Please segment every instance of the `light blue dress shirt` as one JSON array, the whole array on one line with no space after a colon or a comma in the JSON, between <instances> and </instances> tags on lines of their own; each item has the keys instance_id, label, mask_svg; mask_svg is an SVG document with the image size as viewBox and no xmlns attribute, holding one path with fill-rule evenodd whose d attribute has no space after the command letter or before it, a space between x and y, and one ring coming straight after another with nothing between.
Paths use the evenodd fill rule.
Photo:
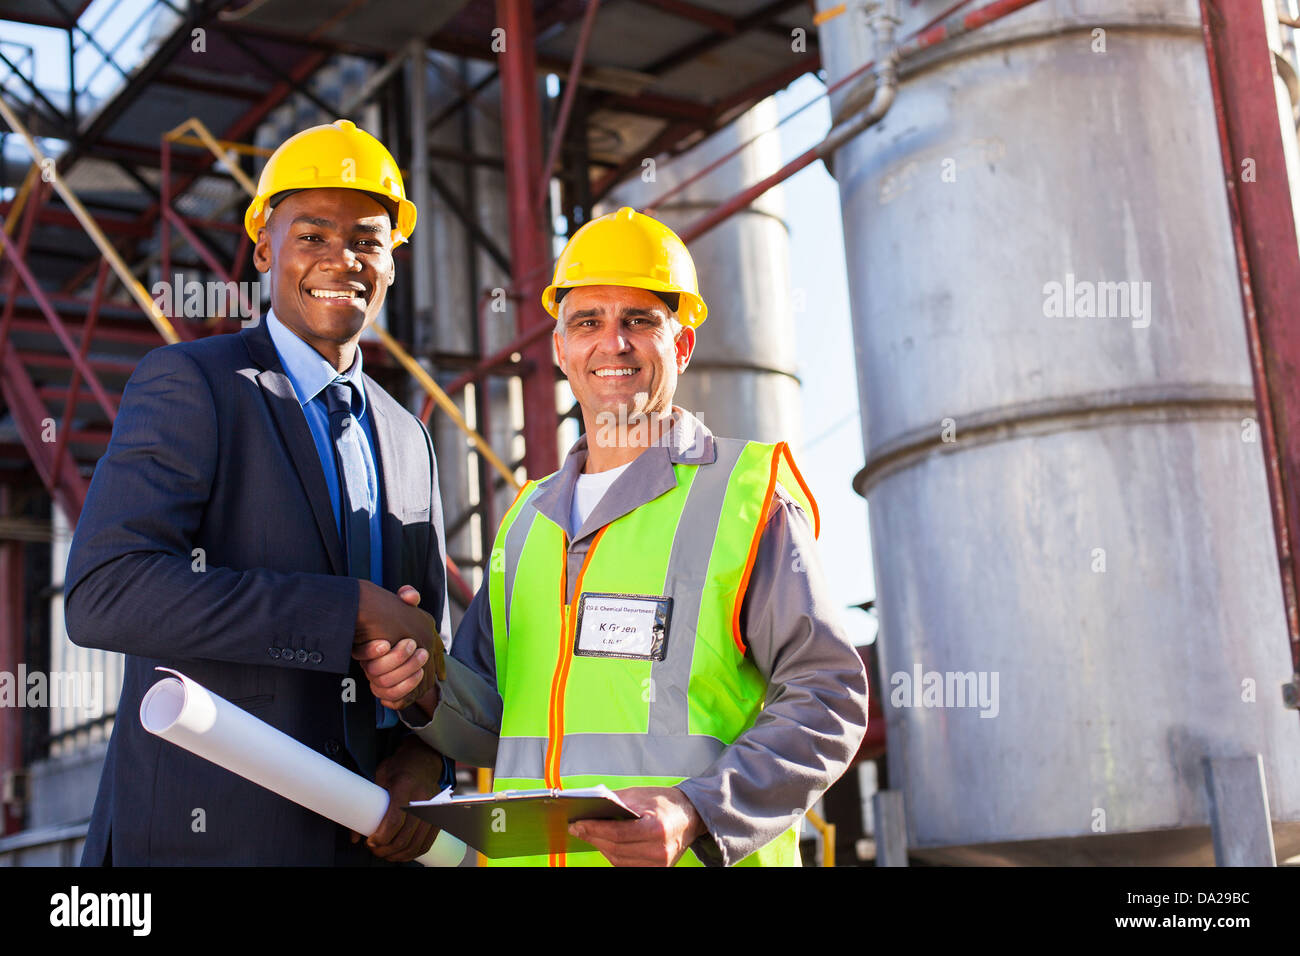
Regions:
<instances>
[{"instance_id":1,"label":"light blue dress shirt","mask_svg":"<svg viewBox=\"0 0 1300 956\"><path fill-rule=\"evenodd\" d=\"M371 581L383 587L383 556L381 495L376 466L371 417L368 412L362 373L362 351L358 346L352 368L341 374L314 349L289 329L268 309L266 321L274 346L302 408L322 465L341 543L344 539L340 503L340 483L329 426L329 418L323 390L336 380L353 382L361 399L361 413L354 418L361 424L366 441L362 443L369 489Z\"/></svg>"}]
</instances>

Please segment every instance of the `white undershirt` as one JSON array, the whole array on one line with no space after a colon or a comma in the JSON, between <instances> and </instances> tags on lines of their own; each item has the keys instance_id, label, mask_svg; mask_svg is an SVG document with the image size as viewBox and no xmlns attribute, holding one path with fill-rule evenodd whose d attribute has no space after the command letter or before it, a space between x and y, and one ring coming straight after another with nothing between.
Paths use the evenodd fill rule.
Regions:
<instances>
[{"instance_id":1,"label":"white undershirt","mask_svg":"<svg viewBox=\"0 0 1300 956\"><path fill-rule=\"evenodd\" d=\"M622 466L592 474L583 473L578 476L571 505L570 522L571 526L570 530L571 536L575 536L613 482L629 467L630 462Z\"/></svg>"}]
</instances>

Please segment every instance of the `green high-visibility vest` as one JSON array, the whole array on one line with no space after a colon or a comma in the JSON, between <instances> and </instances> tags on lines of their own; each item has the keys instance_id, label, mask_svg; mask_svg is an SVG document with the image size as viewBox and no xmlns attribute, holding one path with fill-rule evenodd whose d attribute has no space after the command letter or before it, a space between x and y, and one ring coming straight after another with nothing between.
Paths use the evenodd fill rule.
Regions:
<instances>
[{"instance_id":1,"label":"green high-visibility vest","mask_svg":"<svg viewBox=\"0 0 1300 956\"><path fill-rule=\"evenodd\" d=\"M717 460L709 465L673 464L677 486L603 527L592 541L569 603L567 575L568 532L530 505L539 488L554 477L527 483L501 523L488 569L497 680L504 706L493 790L587 787L670 786L701 773L756 720L763 706L767 684L746 652L739 624L741 604L778 481L818 524L816 506L785 445L716 438ZM662 661L575 655L577 616L584 593L672 598ZM742 861L746 865L799 865L797 824ZM495 861L499 865L608 865L602 854L595 851ZM689 849L678 865L701 865Z\"/></svg>"}]
</instances>

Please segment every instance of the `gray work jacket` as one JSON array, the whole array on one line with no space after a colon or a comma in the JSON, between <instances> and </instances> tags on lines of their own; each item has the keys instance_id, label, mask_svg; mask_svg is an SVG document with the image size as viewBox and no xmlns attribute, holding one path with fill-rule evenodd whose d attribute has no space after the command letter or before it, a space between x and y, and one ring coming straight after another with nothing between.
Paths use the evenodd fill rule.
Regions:
<instances>
[{"instance_id":1,"label":"gray work jacket","mask_svg":"<svg viewBox=\"0 0 1300 956\"><path fill-rule=\"evenodd\" d=\"M861 742L867 723L867 682L862 662L843 627L821 571L813 530L802 508L778 485L776 506L767 520L739 618L748 655L769 684L765 704L754 725L723 751L705 772L677 784L699 812L709 834L691 847L707 863L731 865L765 845L790 826L843 774ZM447 664L447 680L439 683L439 703L431 719L419 727L424 714L408 709L402 715L427 743L460 762L489 767L494 765L503 703L496 686L492 619L486 579L459 625ZM709 465L717 459L712 433L695 417L675 406L676 420L662 443L646 449L609 488L570 543L567 559L570 593L576 584L585 554L599 529L676 486L673 463ZM533 498L533 507L567 530L574 488L588 456L585 435L571 449L562 468Z\"/></svg>"}]
</instances>

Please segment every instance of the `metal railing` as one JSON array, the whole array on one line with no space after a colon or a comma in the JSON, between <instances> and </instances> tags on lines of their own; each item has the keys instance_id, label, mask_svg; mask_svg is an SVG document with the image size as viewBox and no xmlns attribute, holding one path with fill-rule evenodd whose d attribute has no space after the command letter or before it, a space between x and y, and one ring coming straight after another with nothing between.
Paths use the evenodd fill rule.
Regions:
<instances>
[{"instance_id":1,"label":"metal railing","mask_svg":"<svg viewBox=\"0 0 1300 956\"><path fill-rule=\"evenodd\" d=\"M170 321L131 272L115 248L75 194L58 174L53 173L53 160L44 154L29 131L5 101L0 96L0 115L25 144L32 159L34 168L42 170L42 179L46 170L51 170L48 180L118 277L123 286L142 309L166 342L172 344L181 341ZM38 290L32 290L34 296Z\"/></svg>"},{"instance_id":2,"label":"metal railing","mask_svg":"<svg viewBox=\"0 0 1300 956\"><path fill-rule=\"evenodd\" d=\"M822 851L820 867L835 867L835 859L836 825L826 821L815 811L810 808L805 814L805 818L808 822L818 833L820 838Z\"/></svg>"}]
</instances>

